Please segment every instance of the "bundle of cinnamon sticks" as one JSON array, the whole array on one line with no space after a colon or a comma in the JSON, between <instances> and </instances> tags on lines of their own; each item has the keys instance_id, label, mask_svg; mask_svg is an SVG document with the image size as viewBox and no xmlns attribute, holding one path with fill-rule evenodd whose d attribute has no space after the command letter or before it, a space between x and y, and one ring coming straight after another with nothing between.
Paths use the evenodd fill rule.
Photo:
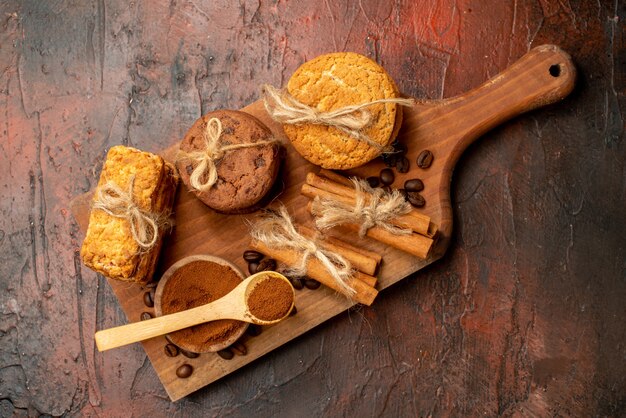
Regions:
<instances>
[{"instance_id":1,"label":"bundle of cinnamon sticks","mask_svg":"<svg viewBox=\"0 0 626 418\"><path fill-rule=\"evenodd\" d=\"M316 241L319 246L344 257L352 266L355 270L353 277L348 284L354 291L354 295L345 295L351 297L357 302L370 306L379 292L375 288L377 281L375 275L382 258L379 254L360 248L356 247L336 238L330 237L319 238L317 232L304 226L298 225L297 228L300 234ZM257 240L253 240L250 244L252 248L289 266L297 265L302 258L302 254L294 250L282 248L273 248ZM335 280L321 262L316 257L310 257L307 262L307 275L328 287L341 293L345 293L337 284Z\"/></svg>"},{"instance_id":2,"label":"bundle of cinnamon sticks","mask_svg":"<svg viewBox=\"0 0 626 418\"><path fill-rule=\"evenodd\" d=\"M437 226L431 222L430 217L414 210L391 220L392 225L412 230L411 234L395 234L377 226L368 229L366 236L423 259L427 258L429 252L432 247L437 230ZM301 189L302 194L312 199L316 197L333 200L349 205L354 205L357 197L352 182L347 178L331 171L322 169L319 174L309 173ZM357 232L361 226L354 224L347 224L344 227ZM313 205L309 202L308 209L315 216Z\"/></svg>"}]
</instances>

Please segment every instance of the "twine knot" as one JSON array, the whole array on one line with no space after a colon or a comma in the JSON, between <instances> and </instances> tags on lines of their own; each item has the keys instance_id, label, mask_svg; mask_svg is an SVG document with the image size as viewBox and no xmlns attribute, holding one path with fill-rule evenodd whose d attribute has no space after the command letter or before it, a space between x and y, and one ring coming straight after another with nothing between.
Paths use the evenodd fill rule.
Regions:
<instances>
[{"instance_id":1,"label":"twine knot","mask_svg":"<svg viewBox=\"0 0 626 418\"><path fill-rule=\"evenodd\" d=\"M368 230L374 226L379 227L395 235L410 235L412 230L393 225L389 220L408 213L412 210L410 205L399 191L393 190L390 194L379 188L372 188L366 181L355 178L351 178L356 194L355 204L351 206L331 199L316 197L313 201L313 212L316 217L316 226L322 230L348 223L359 225L359 236L364 237Z\"/></svg>"},{"instance_id":2,"label":"twine knot","mask_svg":"<svg viewBox=\"0 0 626 418\"><path fill-rule=\"evenodd\" d=\"M281 206L276 212L267 212L254 226L251 232L252 238L272 248L283 248L297 251L301 253L302 257L298 265L290 267L284 274L296 276L304 276L307 272L307 262L311 256L320 261L336 282L340 289L349 295L355 295L355 290L347 283L355 275L350 262L340 255L320 247L315 239L310 239L304 236L297 231L285 207Z\"/></svg>"},{"instance_id":3,"label":"twine knot","mask_svg":"<svg viewBox=\"0 0 626 418\"><path fill-rule=\"evenodd\" d=\"M362 131L372 123L373 115L365 109L371 105L389 103L404 106L412 106L416 103L413 99L397 98L379 99L357 105L346 106L332 111L321 111L314 107L309 106L299 101L284 89L280 90L267 84L262 87L263 102L268 113L274 120L284 124L294 124L307 123L331 126L380 151L386 151L385 147L370 138Z\"/></svg>"},{"instance_id":4,"label":"twine knot","mask_svg":"<svg viewBox=\"0 0 626 418\"><path fill-rule=\"evenodd\" d=\"M128 221L131 231L132 236L139 246L145 250L151 249L156 243L158 238L159 226L155 215L141 210L134 201L133 194L135 176L133 173L129 180L128 191L124 191L116 184L109 181L104 186L99 187L93 205L93 209L101 210L113 217L125 219Z\"/></svg>"},{"instance_id":5,"label":"twine knot","mask_svg":"<svg viewBox=\"0 0 626 418\"><path fill-rule=\"evenodd\" d=\"M259 141L252 143L247 143L226 145L222 145L220 140L223 130L222 124L219 118L212 118L208 120L202 136L204 143L204 149L188 152L180 150L177 157L177 161L189 161L195 164L190 176L189 180L191 187L200 192L205 192L212 188L218 179L217 166L217 162L221 160L228 151L239 149L268 145L278 142L274 139L265 141Z\"/></svg>"}]
</instances>

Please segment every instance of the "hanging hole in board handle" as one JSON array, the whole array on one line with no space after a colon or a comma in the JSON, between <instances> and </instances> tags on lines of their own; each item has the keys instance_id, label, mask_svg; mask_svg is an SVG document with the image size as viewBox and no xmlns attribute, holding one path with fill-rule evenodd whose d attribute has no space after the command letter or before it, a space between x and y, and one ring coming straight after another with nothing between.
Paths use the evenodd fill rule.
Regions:
<instances>
[{"instance_id":1,"label":"hanging hole in board handle","mask_svg":"<svg viewBox=\"0 0 626 418\"><path fill-rule=\"evenodd\" d=\"M554 64L549 67L549 72L551 76L555 77L559 77L561 73L561 68L560 64Z\"/></svg>"}]
</instances>

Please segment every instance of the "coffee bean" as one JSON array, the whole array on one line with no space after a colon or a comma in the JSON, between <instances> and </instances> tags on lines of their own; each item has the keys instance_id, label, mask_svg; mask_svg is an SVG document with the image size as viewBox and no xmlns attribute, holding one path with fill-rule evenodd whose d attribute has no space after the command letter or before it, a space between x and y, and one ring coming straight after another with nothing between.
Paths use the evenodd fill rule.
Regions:
<instances>
[{"instance_id":1,"label":"coffee bean","mask_svg":"<svg viewBox=\"0 0 626 418\"><path fill-rule=\"evenodd\" d=\"M247 354L247 349L245 345L241 342L237 341L234 343L229 347L236 355L243 356Z\"/></svg>"},{"instance_id":2,"label":"coffee bean","mask_svg":"<svg viewBox=\"0 0 626 418\"><path fill-rule=\"evenodd\" d=\"M243 254L243 259L249 263L252 262L258 262L265 257L264 256L263 254L257 251L253 250L245 250Z\"/></svg>"},{"instance_id":3,"label":"coffee bean","mask_svg":"<svg viewBox=\"0 0 626 418\"><path fill-rule=\"evenodd\" d=\"M416 161L418 166L419 167L423 169L430 167L433 161L434 157L432 152L428 150L423 150L418 156Z\"/></svg>"},{"instance_id":4,"label":"coffee bean","mask_svg":"<svg viewBox=\"0 0 626 418\"><path fill-rule=\"evenodd\" d=\"M407 191L404 189L398 189L398 191L405 199L406 201L407 197Z\"/></svg>"},{"instance_id":5,"label":"coffee bean","mask_svg":"<svg viewBox=\"0 0 626 418\"><path fill-rule=\"evenodd\" d=\"M383 161L387 167L393 167L396 165L398 158L402 156L401 153L392 152L390 153L386 153L382 154L382 157Z\"/></svg>"},{"instance_id":6,"label":"coffee bean","mask_svg":"<svg viewBox=\"0 0 626 418\"><path fill-rule=\"evenodd\" d=\"M297 309L295 305L292 307L292 311L291 309L289 316L293 316L297 313Z\"/></svg>"},{"instance_id":7,"label":"coffee bean","mask_svg":"<svg viewBox=\"0 0 626 418\"><path fill-rule=\"evenodd\" d=\"M258 270L259 263L257 262L250 262L248 265L248 270L250 274L255 274Z\"/></svg>"},{"instance_id":8,"label":"coffee bean","mask_svg":"<svg viewBox=\"0 0 626 418\"><path fill-rule=\"evenodd\" d=\"M166 344L164 347L164 351L167 357L175 357L179 355L179 349L176 345L172 344Z\"/></svg>"},{"instance_id":9,"label":"coffee bean","mask_svg":"<svg viewBox=\"0 0 626 418\"><path fill-rule=\"evenodd\" d=\"M179 348L181 354L185 356L186 357L191 358L191 359L199 357L200 355L199 353L195 353L184 349L183 348Z\"/></svg>"},{"instance_id":10,"label":"coffee bean","mask_svg":"<svg viewBox=\"0 0 626 418\"><path fill-rule=\"evenodd\" d=\"M403 143L396 141L393 145L394 150L402 154L402 155L406 154L408 150L406 145Z\"/></svg>"},{"instance_id":11,"label":"coffee bean","mask_svg":"<svg viewBox=\"0 0 626 418\"><path fill-rule=\"evenodd\" d=\"M407 173L409 170L410 166L410 162L406 157L402 157L402 158L398 160L396 164L396 168L399 173Z\"/></svg>"},{"instance_id":12,"label":"coffee bean","mask_svg":"<svg viewBox=\"0 0 626 418\"><path fill-rule=\"evenodd\" d=\"M407 199L412 206L417 207L419 208L424 206L426 202L424 198L418 193L420 192L408 192L407 195Z\"/></svg>"},{"instance_id":13,"label":"coffee bean","mask_svg":"<svg viewBox=\"0 0 626 418\"><path fill-rule=\"evenodd\" d=\"M274 271L277 266L277 261L271 258L265 258L259 262L256 272L267 271Z\"/></svg>"},{"instance_id":14,"label":"coffee bean","mask_svg":"<svg viewBox=\"0 0 626 418\"><path fill-rule=\"evenodd\" d=\"M418 192L423 190L424 189L424 185L422 181L421 180L416 178L417 179L410 179L404 182L404 188L409 192Z\"/></svg>"},{"instance_id":15,"label":"coffee bean","mask_svg":"<svg viewBox=\"0 0 626 418\"><path fill-rule=\"evenodd\" d=\"M148 312L142 312L140 316L140 320L143 321L148 320L153 318L152 314L151 314Z\"/></svg>"},{"instance_id":16,"label":"coffee bean","mask_svg":"<svg viewBox=\"0 0 626 418\"><path fill-rule=\"evenodd\" d=\"M147 291L149 292L145 292L143 296L143 301L146 306L151 308L154 307L154 303L153 298L152 291Z\"/></svg>"},{"instance_id":17,"label":"coffee bean","mask_svg":"<svg viewBox=\"0 0 626 418\"><path fill-rule=\"evenodd\" d=\"M295 289L299 290L303 289L304 284L303 283L303 279L301 278L291 278L290 281L292 285Z\"/></svg>"},{"instance_id":18,"label":"coffee bean","mask_svg":"<svg viewBox=\"0 0 626 418\"><path fill-rule=\"evenodd\" d=\"M193 368L191 365L187 364L182 364L176 371L176 375L180 378L187 378L191 376L193 372Z\"/></svg>"},{"instance_id":19,"label":"coffee bean","mask_svg":"<svg viewBox=\"0 0 626 418\"><path fill-rule=\"evenodd\" d=\"M229 360L233 358L234 356L234 355L233 351L228 348L225 349L221 350L220 349L217 353L220 357L226 360Z\"/></svg>"},{"instance_id":20,"label":"coffee bean","mask_svg":"<svg viewBox=\"0 0 626 418\"><path fill-rule=\"evenodd\" d=\"M316 280L310 278L306 278L304 281L304 286L308 288L309 289L314 290L320 287L320 282L319 282Z\"/></svg>"},{"instance_id":21,"label":"coffee bean","mask_svg":"<svg viewBox=\"0 0 626 418\"><path fill-rule=\"evenodd\" d=\"M380 183L380 179L376 176L373 176L369 177L365 180L368 182L369 186L373 188L378 187Z\"/></svg>"},{"instance_id":22,"label":"coffee bean","mask_svg":"<svg viewBox=\"0 0 626 418\"><path fill-rule=\"evenodd\" d=\"M392 192L392 188L389 186L383 186L382 189L385 193L390 193Z\"/></svg>"},{"instance_id":23,"label":"coffee bean","mask_svg":"<svg viewBox=\"0 0 626 418\"><path fill-rule=\"evenodd\" d=\"M262 328L260 325L254 324L250 324L245 332L249 335L253 337L255 337L261 334L262 332Z\"/></svg>"},{"instance_id":24,"label":"coffee bean","mask_svg":"<svg viewBox=\"0 0 626 418\"><path fill-rule=\"evenodd\" d=\"M392 170L388 168L387 168L380 170L380 174L379 176L382 183L382 184L386 185L390 185L394 182L395 178L394 174Z\"/></svg>"}]
</instances>

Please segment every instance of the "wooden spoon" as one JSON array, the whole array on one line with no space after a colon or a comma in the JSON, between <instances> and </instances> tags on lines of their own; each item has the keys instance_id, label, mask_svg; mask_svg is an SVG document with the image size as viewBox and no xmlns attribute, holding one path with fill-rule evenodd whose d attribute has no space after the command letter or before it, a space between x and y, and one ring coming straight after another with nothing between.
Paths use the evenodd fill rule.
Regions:
<instances>
[{"instance_id":1,"label":"wooden spoon","mask_svg":"<svg viewBox=\"0 0 626 418\"><path fill-rule=\"evenodd\" d=\"M254 274L243 281L229 293L225 296L213 302L198 307L148 320L96 332L95 339L99 352L152 338L203 323L221 319L232 319L262 325L271 325L279 322L288 316L294 305L295 293L289 280L279 273L271 271L265 271ZM292 291L291 306L283 317L273 320L264 320L254 315L250 310L249 301L250 295L256 286L271 278L278 278L288 284Z\"/></svg>"}]
</instances>

